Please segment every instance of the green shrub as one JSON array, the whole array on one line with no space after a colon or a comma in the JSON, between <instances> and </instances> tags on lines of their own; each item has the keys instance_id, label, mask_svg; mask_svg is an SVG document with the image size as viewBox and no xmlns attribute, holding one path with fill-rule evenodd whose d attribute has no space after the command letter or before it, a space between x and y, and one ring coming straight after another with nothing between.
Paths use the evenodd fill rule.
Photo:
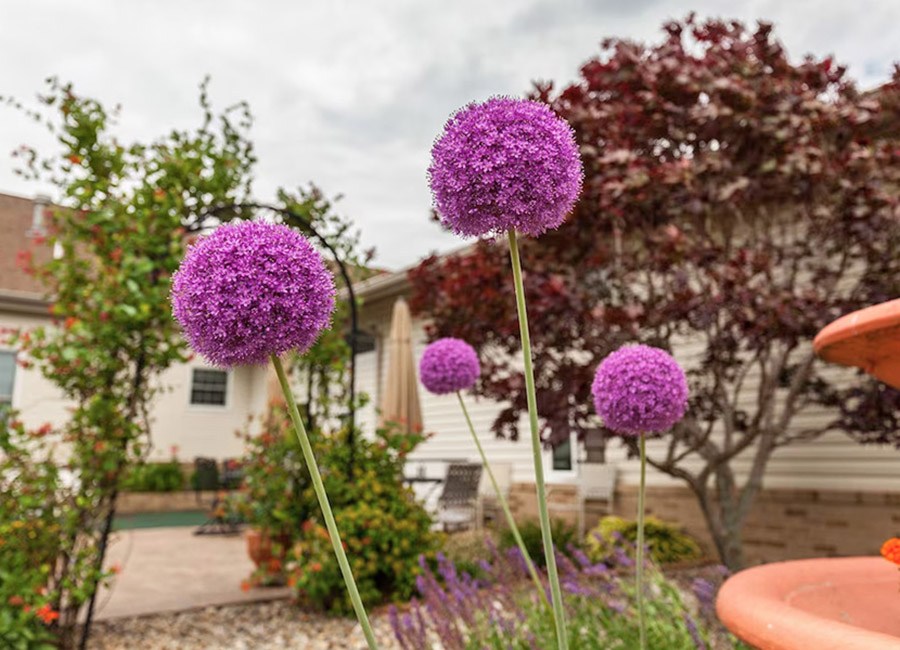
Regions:
<instances>
[{"instance_id":1,"label":"green shrub","mask_svg":"<svg viewBox=\"0 0 900 650\"><path fill-rule=\"evenodd\" d=\"M121 481L121 488L126 491L137 492L172 492L182 490L185 485L185 479L180 464L173 458L171 461L158 463L141 463L128 468L123 474Z\"/></svg>"},{"instance_id":2,"label":"green shrub","mask_svg":"<svg viewBox=\"0 0 900 650\"><path fill-rule=\"evenodd\" d=\"M420 554L433 559L443 536L431 531L432 519L402 480L405 456L426 437L417 433L408 434L392 423L378 429L374 442L355 434L353 446L353 476L348 476L351 449L345 430L330 435L316 430L309 432L322 476L362 599L370 607L392 599L408 599L414 592ZM268 532L272 537L290 540L280 558L299 603L309 607L340 613L353 611L309 478L283 406L273 404L264 422L263 434L248 439L248 453L242 460L245 473L242 506L244 516L251 524ZM258 570L250 582L259 582L266 577Z\"/></svg>"},{"instance_id":3,"label":"green shrub","mask_svg":"<svg viewBox=\"0 0 900 650\"><path fill-rule=\"evenodd\" d=\"M695 540L680 530L676 525L662 521L649 515L645 520L645 541L651 557L655 563L662 564L697 560L702 557L702 552ZM637 522L614 516L606 516L587 534L586 543L589 557L594 561L599 561L611 554L617 546L632 554L637 538Z\"/></svg>"},{"instance_id":4,"label":"green shrub","mask_svg":"<svg viewBox=\"0 0 900 650\"><path fill-rule=\"evenodd\" d=\"M541 530L539 522L535 520L526 520L522 522L517 522L518 527L526 548L536 566L541 567L546 567ZM569 546L580 546L575 527L570 525L559 519L551 520L551 529L554 545L559 552L570 555ZM503 550L517 546L514 536L509 528L505 527L501 530L499 548Z\"/></svg>"},{"instance_id":5,"label":"green shrub","mask_svg":"<svg viewBox=\"0 0 900 650\"><path fill-rule=\"evenodd\" d=\"M491 560L492 554L487 542L495 542L493 533L488 530L478 530L476 531L464 531L448 535L443 545L442 552L453 564L460 573L467 573L471 576L476 578L484 576L484 571L480 563Z\"/></svg>"}]
</instances>

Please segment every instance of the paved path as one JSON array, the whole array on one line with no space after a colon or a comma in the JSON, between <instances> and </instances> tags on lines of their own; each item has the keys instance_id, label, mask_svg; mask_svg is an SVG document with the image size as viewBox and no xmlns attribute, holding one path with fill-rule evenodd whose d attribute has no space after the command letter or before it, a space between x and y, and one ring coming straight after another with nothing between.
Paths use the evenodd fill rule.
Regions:
<instances>
[{"instance_id":1,"label":"paved path","mask_svg":"<svg viewBox=\"0 0 900 650\"><path fill-rule=\"evenodd\" d=\"M101 591L95 616L99 620L185 610L194 608L288 597L288 588L260 588L244 593L239 586L253 571L253 565L247 554L244 536L193 535L194 527L173 527L131 530L117 533L107 555L107 566L120 565L121 571L113 580L109 588Z\"/></svg>"}]
</instances>

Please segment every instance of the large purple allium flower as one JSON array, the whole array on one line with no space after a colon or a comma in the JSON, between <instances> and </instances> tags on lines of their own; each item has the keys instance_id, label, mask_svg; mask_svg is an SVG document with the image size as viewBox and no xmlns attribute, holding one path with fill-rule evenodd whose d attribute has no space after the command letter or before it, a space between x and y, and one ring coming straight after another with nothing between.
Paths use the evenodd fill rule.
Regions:
<instances>
[{"instance_id":1,"label":"large purple allium flower","mask_svg":"<svg viewBox=\"0 0 900 650\"><path fill-rule=\"evenodd\" d=\"M580 193L583 174L581 160L571 127L543 103L496 96L483 103L472 103L453 114L432 149L432 162L428 172L436 209L444 224L462 236L479 236L514 229L533 236L558 227L571 211Z\"/></svg>"},{"instance_id":2,"label":"large purple allium flower","mask_svg":"<svg viewBox=\"0 0 900 650\"><path fill-rule=\"evenodd\" d=\"M685 373L674 359L664 350L644 345L629 345L621 348L606 357L597 369L592 389L596 409L608 428L622 435L640 435L646 433L660 433L666 431L682 418L687 408L688 388Z\"/></svg>"},{"instance_id":3,"label":"large purple allium flower","mask_svg":"<svg viewBox=\"0 0 900 650\"><path fill-rule=\"evenodd\" d=\"M475 350L465 341L455 338L442 338L427 346L420 361L419 367L421 380L426 389L435 394L448 394L469 388L474 385L480 374L480 364Z\"/></svg>"},{"instance_id":4,"label":"large purple allium flower","mask_svg":"<svg viewBox=\"0 0 900 650\"><path fill-rule=\"evenodd\" d=\"M321 330L329 324L334 307L335 290L331 274L318 253L304 237L286 226L257 222L244 222L223 225L191 247L173 278L171 294L174 315L180 324L191 347L216 366L227 367L243 364L264 364L270 355L292 350L303 352L314 343Z\"/></svg>"}]
</instances>

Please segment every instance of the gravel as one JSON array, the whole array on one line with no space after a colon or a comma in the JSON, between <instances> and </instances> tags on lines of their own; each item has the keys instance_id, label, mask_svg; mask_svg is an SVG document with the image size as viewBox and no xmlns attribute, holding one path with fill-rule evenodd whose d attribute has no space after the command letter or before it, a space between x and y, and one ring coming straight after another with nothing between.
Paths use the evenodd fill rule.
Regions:
<instances>
[{"instance_id":1,"label":"gravel","mask_svg":"<svg viewBox=\"0 0 900 650\"><path fill-rule=\"evenodd\" d=\"M354 619L330 617L302 611L284 600L246 605L207 608L173 614L111 620L96 623L92 631L89 646L91 650L230 650L279 650L284 648L315 650L363 650L367 647L360 627ZM395 650L399 647L394 640L387 617L376 615L371 619L379 645L384 650Z\"/></svg>"}]
</instances>

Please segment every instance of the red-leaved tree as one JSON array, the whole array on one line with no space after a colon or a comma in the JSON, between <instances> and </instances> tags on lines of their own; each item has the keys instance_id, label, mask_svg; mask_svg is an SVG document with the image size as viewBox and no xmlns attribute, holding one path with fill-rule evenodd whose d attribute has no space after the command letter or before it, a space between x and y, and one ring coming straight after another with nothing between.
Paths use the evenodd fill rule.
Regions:
<instances>
[{"instance_id":1,"label":"red-leaved tree","mask_svg":"<svg viewBox=\"0 0 900 650\"><path fill-rule=\"evenodd\" d=\"M811 351L811 340L819 329L841 314L900 295L900 120L900 73L877 91L861 93L831 58L791 63L768 23L749 29L737 21L698 21L693 16L665 24L662 42L651 47L619 39L604 40L600 56L583 65L579 80L559 92L544 84L533 92L572 124L580 144L586 173L582 200L571 218L557 231L522 244L538 386L538 404L548 444L598 428L591 404L590 383L599 360L624 342L639 341L669 349L687 363L692 393L689 415L650 457L651 466L684 482L695 493L722 561L733 569L744 564L740 530L762 485L766 465L777 448L839 429L869 441L886 442L897 428L897 392L860 379L852 385L836 383ZM520 354L507 256L500 247L481 241L469 254L427 259L411 273L414 309L433 319L430 335L463 337L478 348L485 364L480 392L505 403L494 425L496 434L516 438L519 416L526 408L524 382L514 359ZM734 461L740 456L749 470L737 474ZM814 410L817 418L797 418Z\"/></svg>"}]
</instances>

